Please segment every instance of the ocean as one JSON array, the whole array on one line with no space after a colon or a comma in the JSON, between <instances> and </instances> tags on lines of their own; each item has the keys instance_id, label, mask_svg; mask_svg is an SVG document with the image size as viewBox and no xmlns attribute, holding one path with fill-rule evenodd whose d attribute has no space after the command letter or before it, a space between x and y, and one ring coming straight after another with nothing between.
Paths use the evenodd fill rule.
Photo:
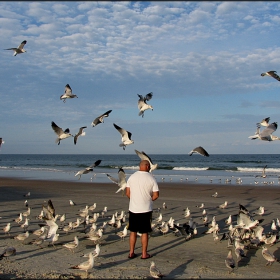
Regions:
<instances>
[{"instance_id":1,"label":"ocean","mask_svg":"<svg viewBox=\"0 0 280 280\"><path fill-rule=\"evenodd\" d=\"M148 154L153 162L158 164L158 169L154 170L153 174L158 182L162 182L179 183L177 182L208 184L214 183L227 184L256 184L256 182L262 184L278 184L278 178L280 174L280 155L274 154L212 154L208 157L204 157L198 154L194 154L190 156L187 154ZM111 182L106 174L110 174L113 177L118 178L118 170L121 166L128 177L137 170L140 159L136 154L97 154L93 155L77 154L3 154L0 153L0 177L10 177L28 179L53 180L86 182L107 183ZM75 174L79 171L91 165L99 158L101 161L100 165L94 168L93 172L82 175L80 179ZM266 178L256 177L262 174L262 170L266 166Z\"/></svg>"}]
</instances>

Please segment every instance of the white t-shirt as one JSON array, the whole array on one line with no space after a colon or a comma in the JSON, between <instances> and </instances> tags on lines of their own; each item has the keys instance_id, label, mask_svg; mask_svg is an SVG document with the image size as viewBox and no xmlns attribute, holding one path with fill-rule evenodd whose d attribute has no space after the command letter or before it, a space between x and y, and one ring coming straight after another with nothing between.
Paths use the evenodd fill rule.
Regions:
<instances>
[{"instance_id":1,"label":"white t-shirt","mask_svg":"<svg viewBox=\"0 0 280 280\"><path fill-rule=\"evenodd\" d=\"M129 211L133 212L134 213L143 213L148 212L153 210L152 203L152 193L158 191L159 191L158 185L151 173L143 171L136 171L135 173L130 176L127 182L127 187L130 188L130 194Z\"/></svg>"}]
</instances>

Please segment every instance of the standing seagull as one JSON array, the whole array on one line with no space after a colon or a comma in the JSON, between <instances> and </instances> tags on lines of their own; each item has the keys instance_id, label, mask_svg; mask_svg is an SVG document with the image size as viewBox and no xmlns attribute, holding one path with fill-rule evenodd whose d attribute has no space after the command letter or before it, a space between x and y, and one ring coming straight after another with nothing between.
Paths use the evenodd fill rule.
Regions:
<instances>
[{"instance_id":1,"label":"standing seagull","mask_svg":"<svg viewBox=\"0 0 280 280\"><path fill-rule=\"evenodd\" d=\"M141 114L143 119L144 115L144 111L149 109L153 110L153 107L145 102L148 101L152 98L153 94L152 92L149 93L145 95L147 96L143 97L143 96L138 94L139 99L138 102L138 109L140 110L138 115L141 116Z\"/></svg>"},{"instance_id":2,"label":"standing seagull","mask_svg":"<svg viewBox=\"0 0 280 280\"><path fill-rule=\"evenodd\" d=\"M150 275L154 278L161 278L165 277L156 266L154 261L152 261L150 267Z\"/></svg>"},{"instance_id":3,"label":"standing seagull","mask_svg":"<svg viewBox=\"0 0 280 280\"><path fill-rule=\"evenodd\" d=\"M10 258L8 257L16 255L16 249L13 247L9 247L5 248L1 253L0 256L0 260L4 259L3 258L3 257Z\"/></svg>"},{"instance_id":4,"label":"standing seagull","mask_svg":"<svg viewBox=\"0 0 280 280\"><path fill-rule=\"evenodd\" d=\"M158 166L158 164L153 164L152 160L151 159L144 151L140 152L136 150L135 149L136 154L140 157L141 160L148 160L150 164L150 168L149 172L151 172L157 168Z\"/></svg>"},{"instance_id":5,"label":"standing seagull","mask_svg":"<svg viewBox=\"0 0 280 280\"><path fill-rule=\"evenodd\" d=\"M76 135L75 133L74 140L74 144L76 145L78 137L80 136L84 136L86 134L83 130L88 127L85 126L84 127L80 127L79 131Z\"/></svg>"},{"instance_id":6,"label":"standing seagull","mask_svg":"<svg viewBox=\"0 0 280 280\"><path fill-rule=\"evenodd\" d=\"M229 249L228 254L225 260L225 264L228 269L229 267L229 273L233 272L235 267L235 261L232 255L232 251L233 250Z\"/></svg>"},{"instance_id":7,"label":"standing seagull","mask_svg":"<svg viewBox=\"0 0 280 280\"><path fill-rule=\"evenodd\" d=\"M113 123L114 127L119 131L122 137L122 139L121 137L122 143L118 145L121 147L123 147L123 149L124 151L126 146L134 143L133 139L132 141L131 139L132 133L129 132Z\"/></svg>"},{"instance_id":8,"label":"standing seagull","mask_svg":"<svg viewBox=\"0 0 280 280\"><path fill-rule=\"evenodd\" d=\"M57 135L59 137L55 140L55 144L56 142L59 146L61 140L65 139L71 136L73 136L70 132L69 128L68 128L63 131L62 128L58 127L52 120L51 127L52 125L52 128Z\"/></svg>"},{"instance_id":9,"label":"standing seagull","mask_svg":"<svg viewBox=\"0 0 280 280\"><path fill-rule=\"evenodd\" d=\"M27 52L24 48L24 47L27 42L25 39L17 48L10 48L5 50L13 50L14 52L13 56L17 56L15 55L20 54L26 52Z\"/></svg>"},{"instance_id":10,"label":"standing seagull","mask_svg":"<svg viewBox=\"0 0 280 280\"><path fill-rule=\"evenodd\" d=\"M110 110L108 111L96 118L94 120L91 124L93 127L101 123L104 123L104 117L108 117L109 115L112 111L113 110Z\"/></svg>"},{"instance_id":11,"label":"standing seagull","mask_svg":"<svg viewBox=\"0 0 280 280\"><path fill-rule=\"evenodd\" d=\"M126 187L126 176L124 171L121 167L118 172L118 179L115 178L108 174L106 174L109 179L113 182L116 183L119 187L119 189L115 192L117 193L121 191L123 192L123 197L124 195L124 191Z\"/></svg>"},{"instance_id":12,"label":"standing seagull","mask_svg":"<svg viewBox=\"0 0 280 280\"><path fill-rule=\"evenodd\" d=\"M73 201L71 200L70 200L69 201L70 205L73 206L77 204Z\"/></svg>"},{"instance_id":13,"label":"standing seagull","mask_svg":"<svg viewBox=\"0 0 280 280\"><path fill-rule=\"evenodd\" d=\"M79 176L78 180L79 179L81 178L81 175L86 174L94 170L92 169L97 166L101 163L101 160L97 160L95 163L88 167L82 170L78 171L75 175L76 176L80 175Z\"/></svg>"},{"instance_id":14,"label":"standing seagull","mask_svg":"<svg viewBox=\"0 0 280 280\"><path fill-rule=\"evenodd\" d=\"M224 209L227 207L228 203L228 201L225 201L224 203L218 206L217 207L217 208Z\"/></svg>"},{"instance_id":15,"label":"standing seagull","mask_svg":"<svg viewBox=\"0 0 280 280\"><path fill-rule=\"evenodd\" d=\"M77 269L82 270L86 272L86 279L88 276L88 270L93 268L94 264L94 258L92 252L90 252L89 255L89 259L86 261L77 265L70 267L72 269Z\"/></svg>"},{"instance_id":16,"label":"standing seagull","mask_svg":"<svg viewBox=\"0 0 280 280\"><path fill-rule=\"evenodd\" d=\"M208 152L202 147L200 146L195 148L189 153L190 157L193 153L197 153L203 156L209 157L209 156Z\"/></svg>"},{"instance_id":17,"label":"standing seagull","mask_svg":"<svg viewBox=\"0 0 280 280\"><path fill-rule=\"evenodd\" d=\"M64 104L65 103L67 98L78 98L78 96L73 94L72 95L72 90L69 84L68 83L65 87L65 91L63 95L60 96L60 100L63 100Z\"/></svg>"},{"instance_id":18,"label":"standing seagull","mask_svg":"<svg viewBox=\"0 0 280 280\"><path fill-rule=\"evenodd\" d=\"M276 79L276 80L280 81L280 77L276 74L276 71L270 71L262 73L261 72L261 76L269 76Z\"/></svg>"},{"instance_id":19,"label":"standing seagull","mask_svg":"<svg viewBox=\"0 0 280 280\"><path fill-rule=\"evenodd\" d=\"M272 265L275 261L280 263L280 260L275 257L273 253L270 252L267 248L268 247L263 246L262 249L262 255L266 261L267 261L266 266L268 265Z\"/></svg>"},{"instance_id":20,"label":"standing seagull","mask_svg":"<svg viewBox=\"0 0 280 280\"><path fill-rule=\"evenodd\" d=\"M218 196L218 192L216 192L211 196L214 197L216 198Z\"/></svg>"}]
</instances>

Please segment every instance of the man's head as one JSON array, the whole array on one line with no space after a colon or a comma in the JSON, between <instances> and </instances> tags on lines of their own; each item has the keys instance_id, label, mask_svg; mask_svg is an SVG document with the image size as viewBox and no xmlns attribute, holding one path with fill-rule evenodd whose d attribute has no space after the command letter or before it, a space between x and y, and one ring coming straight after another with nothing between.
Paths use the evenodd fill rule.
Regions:
<instances>
[{"instance_id":1,"label":"man's head","mask_svg":"<svg viewBox=\"0 0 280 280\"><path fill-rule=\"evenodd\" d=\"M144 171L149 172L150 168L150 164L148 160L142 160L139 165L140 169L140 171Z\"/></svg>"}]
</instances>

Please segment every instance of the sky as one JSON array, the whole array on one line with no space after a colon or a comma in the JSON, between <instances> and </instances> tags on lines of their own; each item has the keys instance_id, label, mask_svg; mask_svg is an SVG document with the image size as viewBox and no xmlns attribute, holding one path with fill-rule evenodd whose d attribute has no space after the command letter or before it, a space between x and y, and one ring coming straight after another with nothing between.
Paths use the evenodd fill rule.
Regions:
<instances>
[{"instance_id":1,"label":"sky","mask_svg":"<svg viewBox=\"0 0 280 280\"><path fill-rule=\"evenodd\" d=\"M135 149L150 154L188 154L194 147L201 146L210 154L280 154L280 141L269 142L249 139L256 132L256 123L267 117L280 125L280 81L260 74L271 70L280 71L280 2L266 1L247 2L221 1L172 1L157 2L136 1L38 2L10 2L1 1L0 6L0 30L1 34L0 51L1 66L0 71L0 135L5 143L1 147L0 154L134 154ZM68 127L74 136L82 126L87 126L84 136L80 136L76 146L72 137L62 140L59 146L55 143L56 135L51 127L52 120L64 130ZM138 115L138 94L143 96L153 91L153 98L146 102L153 106L153 110L146 110L143 117ZM114 127L113 123L132 133L133 144L127 146L125 150L120 147L121 135ZM68 99L65 103L59 98L64 92L67 83L78 98ZM5 50L17 46L24 40L28 41L25 46L26 53L13 56L13 50ZM104 122L94 127L90 126L94 119L109 110L113 110ZM276 130L273 134L280 137L280 131Z\"/></svg>"}]
</instances>

